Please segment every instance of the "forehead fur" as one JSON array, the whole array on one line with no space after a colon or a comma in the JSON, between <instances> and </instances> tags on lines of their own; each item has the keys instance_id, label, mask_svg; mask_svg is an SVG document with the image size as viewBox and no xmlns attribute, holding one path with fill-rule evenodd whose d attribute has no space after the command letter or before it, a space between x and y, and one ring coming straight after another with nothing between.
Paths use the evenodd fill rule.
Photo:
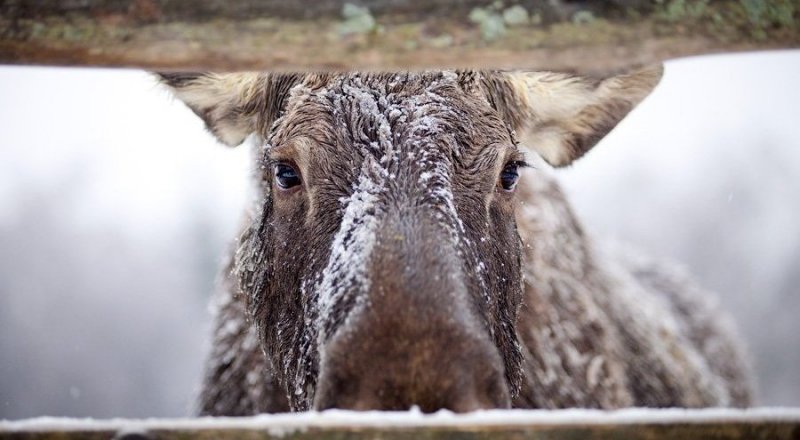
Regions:
<instances>
[{"instance_id":1,"label":"forehead fur","mask_svg":"<svg viewBox=\"0 0 800 440\"><path fill-rule=\"evenodd\" d=\"M291 90L283 116L262 134L270 147L279 147L299 138L308 138L321 149L340 157L358 161L369 154L384 163L402 162L401 151L405 151L407 159L419 159L414 153L424 151L431 155L435 149L440 159L451 158L456 166L467 166L483 152L493 147L514 145L512 132L481 90L478 72L445 72L313 74L308 76Z\"/></svg>"}]
</instances>

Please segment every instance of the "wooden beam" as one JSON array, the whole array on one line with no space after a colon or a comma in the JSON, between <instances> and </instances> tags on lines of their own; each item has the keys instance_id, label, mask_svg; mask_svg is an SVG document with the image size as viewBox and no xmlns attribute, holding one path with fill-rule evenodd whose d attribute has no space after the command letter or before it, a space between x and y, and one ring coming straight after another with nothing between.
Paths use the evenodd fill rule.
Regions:
<instances>
[{"instance_id":1,"label":"wooden beam","mask_svg":"<svg viewBox=\"0 0 800 440\"><path fill-rule=\"evenodd\" d=\"M353 69L386 70L466 67L479 68L545 68L603 74L683 56L734 51L798 47L800 43L800 0L785 0L786 11L754 11L745 6L754 2L702 0L666 0L657 4L635 0L610 0L590 2L519 0L515 8L486 0L431 0L424 2L401 0L361 0L366 8L348 6L344 0L237 0L200 2L185 0L92 0L72 1L50 0L0 0L0 63L76 66L103 66L190 70L302 70Z\"/></svg>"},{"instance_id":2,"label":"wooden beam","mask_svg":"<svg viewBox=\"0 0 800 440\"><path fill-rule=\"evenodd\" d=\"M0 440L100 439L151 440L204 439L291 439L295 440L326 439L440 440L463 439L485 440L521 439L644 439L772 439L776 440L800 438L800 409L714 410L672 410L626 410L608 413L596 411L567 410L561 411L494 411L461 415L443 414L428 416L412 413L369 414L348 412L326 413L309 413L233 418L170 419L126 420L122 419L91 421L76 419L35 419L12 422L0 422Z\"/></svg>"},{"instance_id":3,"label":"wooden beam","mask_svg":"<svg viewBox=\"0 0 800 440\"><path fill-rule=\"evenodd\" d=\"M612 426L608 425L593 426L523 427L491 428L482 430L449 428L417 429L346 428L318 429L314 428L288 433L271 433L267 430L229 428L225 429L164 429L148 431L132 430L78 430L65 432L44 430L12 433L0 433L0 439L9 440L176 440L192 439L211 440L241 439L246 440L270 440L274 439L291 440L449 440L571 440L575 439L590 440L610 440L614 439L643 440L673 439L678 440L753 440L757 439L782 440L796 440L800 434L799 426L786 423L748 424L725 424Z\"/></svg>"}]
</instances>

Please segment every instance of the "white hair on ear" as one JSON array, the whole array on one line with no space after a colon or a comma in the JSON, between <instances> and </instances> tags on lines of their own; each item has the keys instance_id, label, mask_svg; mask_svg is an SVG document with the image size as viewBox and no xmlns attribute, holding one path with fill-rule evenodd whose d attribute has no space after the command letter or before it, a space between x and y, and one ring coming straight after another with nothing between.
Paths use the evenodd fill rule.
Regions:
<instances>
[{"instance_id":1,"label":"white hair on ear","mask_svg":"<svg viewBox=\"0 0 800 440\"><path fill-rule=\"evenodd\" d=\"M223 143L229 146L239 145L252 133L256 131L258 115L254 110L260 107L258 101L264 93L266 74L251 72L239 73L205 73L192 75L170 76L170 74L161 74L162 81L171 89L175 96L183 102L204 120L209 130Z\"/></svg>"},{"instance_id":2,"label":"white hair on ear","mask_svg":"<svg viewBox=\"0 0 800 440\"><path fill-rule=\"evenodd\" d=\"M663 73L663 67L659 65L628 74L616 76L600 81L562 73L548 72L511 72L505 74L511 91L516 95L514 100L520 108L515 109L519 126L515 127L523 142L538 153L552 166L564 166L582 156L610 131L640 102L655 88Z\"/></svg>"}]
</instances>

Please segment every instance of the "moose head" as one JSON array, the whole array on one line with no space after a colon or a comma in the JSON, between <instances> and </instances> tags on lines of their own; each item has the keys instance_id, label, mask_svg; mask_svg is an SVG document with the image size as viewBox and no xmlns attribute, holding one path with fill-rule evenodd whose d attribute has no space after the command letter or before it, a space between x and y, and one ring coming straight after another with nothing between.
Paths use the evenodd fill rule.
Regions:
<instances>
[{"instance_id":1,"label":"moose head","mask_svg":"<svg viewBox=\"0 0 800 440\"><path fill-rule=\"evenodd\" d=\"M599 80L548 72L455 71L408 73L330 73L308 74L250 73L162 73L161 80L205 122L209 130L223 143L234 147L250 136L255 140L258 165L256 179L260 194L238 243L233 272L266 356L293 409L406 409L415 404L425 411L509 407L521 381L521 352L516 327L522 295L522 246L515 219L516 188L527 154L537 154L554 167L566 166L587 152L657 85L663 70L659 67Z\"/></svg>"}]
</instances>

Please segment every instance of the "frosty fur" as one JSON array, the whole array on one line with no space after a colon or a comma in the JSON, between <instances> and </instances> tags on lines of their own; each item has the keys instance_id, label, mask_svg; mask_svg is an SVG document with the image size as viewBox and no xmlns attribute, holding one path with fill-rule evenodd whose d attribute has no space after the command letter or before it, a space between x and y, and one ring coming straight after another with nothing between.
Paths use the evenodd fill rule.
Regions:
<instances>
[{"instance_id":1,"label":"frosty fur","mask_svg":"<svg viewBox=\"0 0 800 440\"><path fill-rule=\"evenodd\" d=\"M682 271L622 248L595 246L583 231L553 177L543 170L525 169L515 194L497 190L496 180L504 165L522 157L518 145L530 147L554 166L564 166L586 153L653 89L661 75L660 67L598 81L550 72L446 72L382 74L161 74L162 78L224 144L235 145L254 132L259 145L256 158L262 166L256 177L260 193L229 263L217 297L215 338L200 401L201 414L236 415L332 407L363 409L406 409L412 402L429 411L444 407L460 411L490 407L569 408L748 406L752 383L741 353L719 311ZM306 181L302 192L276 193L271 181L271 162L291 159ZM404 365L418 366L413 374Z\"/></svg>"}]
</instances>

